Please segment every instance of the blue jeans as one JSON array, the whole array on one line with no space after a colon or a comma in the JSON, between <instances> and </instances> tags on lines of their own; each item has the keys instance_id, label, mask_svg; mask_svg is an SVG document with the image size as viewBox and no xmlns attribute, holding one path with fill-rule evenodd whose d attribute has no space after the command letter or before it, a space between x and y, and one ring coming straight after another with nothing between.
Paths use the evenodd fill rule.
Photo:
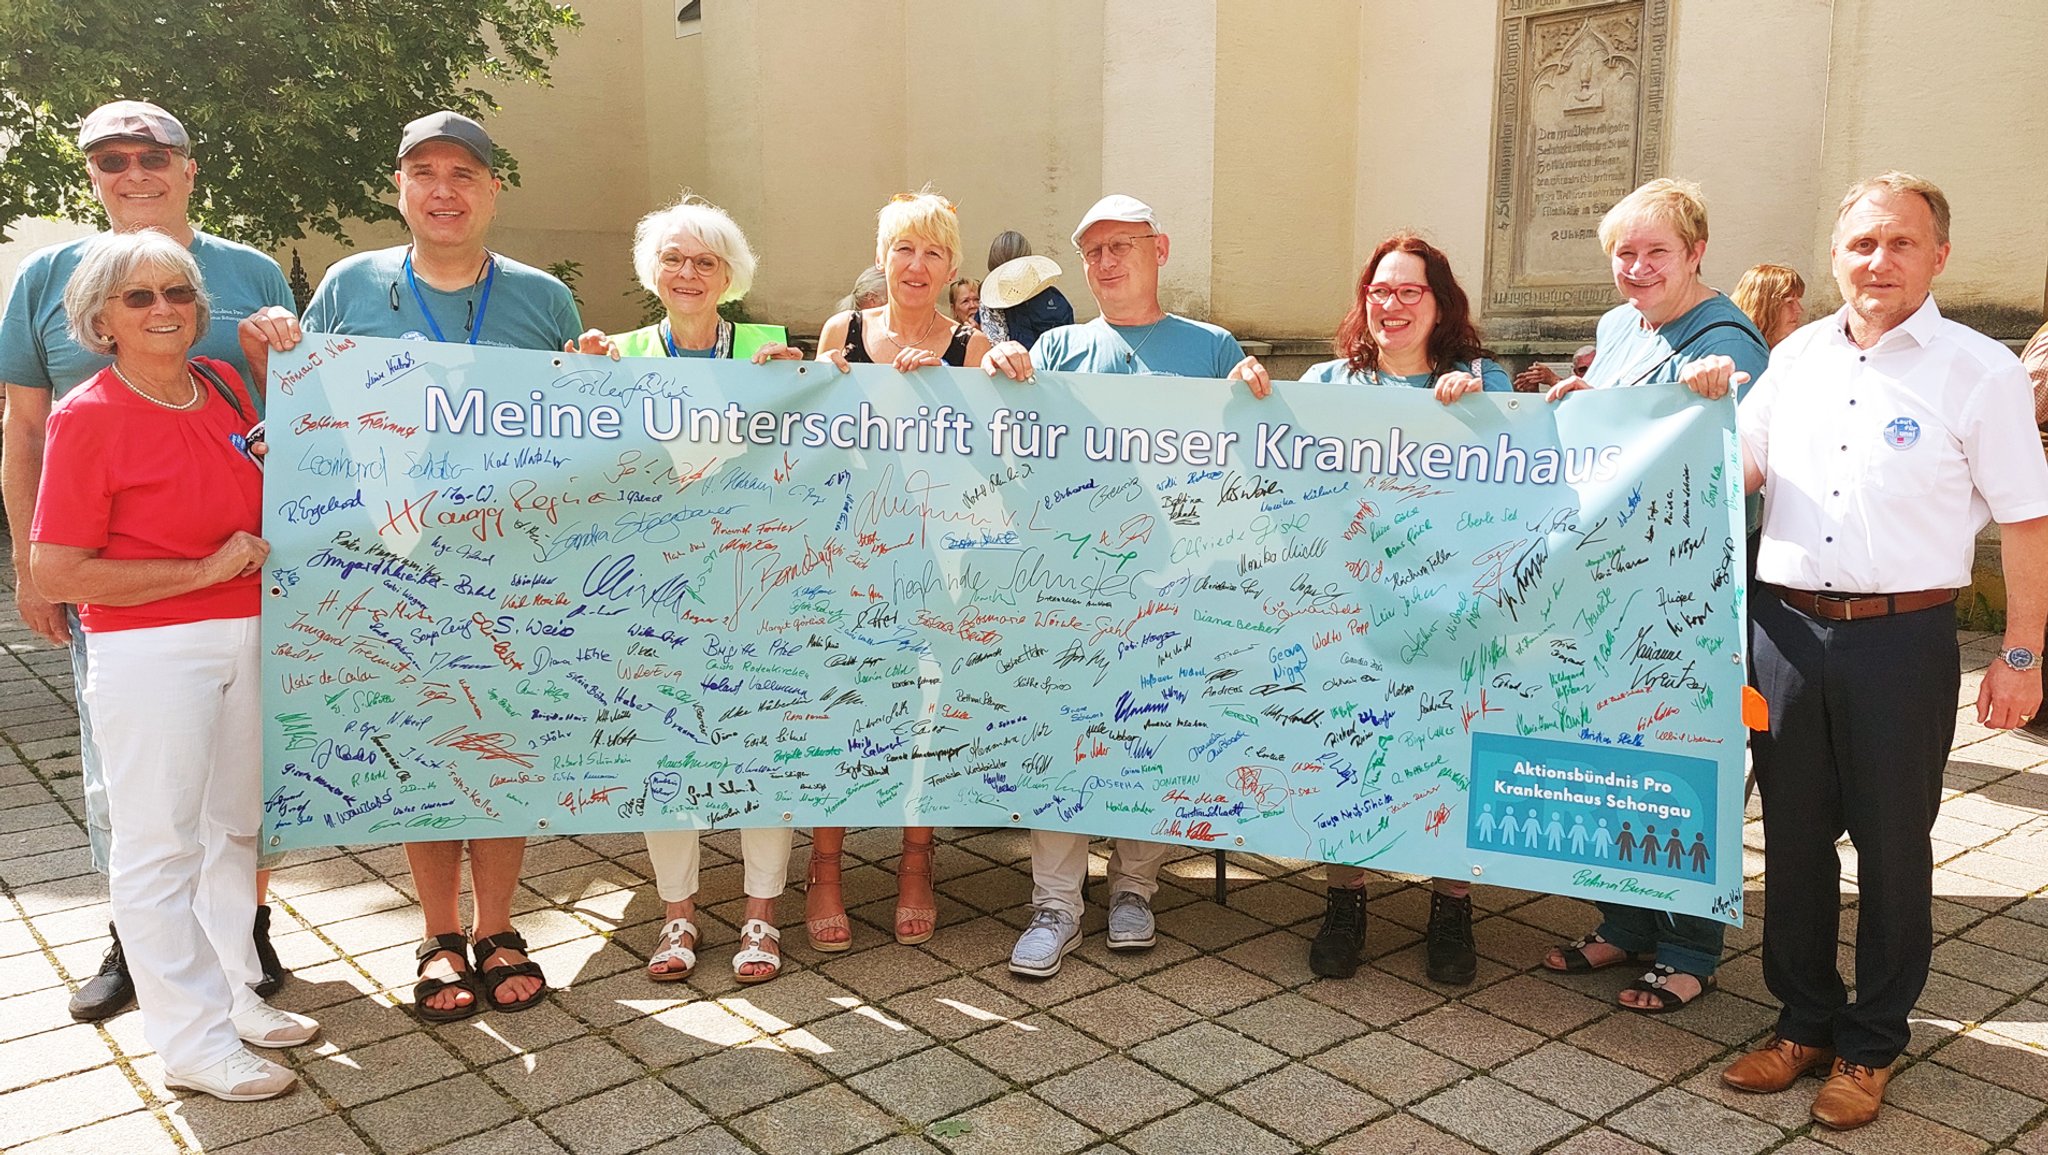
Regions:
<instances>
[{"instance_id":1,"label":"blue jeans","mask_svg":"<svg viewBox=\"0 0 2048 1155\"><path fill-rule=\"evenodd\" d=\"M1655 951L1655 961L1678 971L1703 977L1714 975L1722 954L1725 924L1702 917L1598 901L1604 919L1597 931L1601 938L1621 950L1639 954Z\"/></svg>"}]
</instances>

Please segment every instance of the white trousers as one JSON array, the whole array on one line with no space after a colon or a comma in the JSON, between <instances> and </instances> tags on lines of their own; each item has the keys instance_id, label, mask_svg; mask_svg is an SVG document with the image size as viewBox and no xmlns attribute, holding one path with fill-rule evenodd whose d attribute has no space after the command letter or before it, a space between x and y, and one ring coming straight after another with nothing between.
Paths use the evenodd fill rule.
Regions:
<instances>
[{"instance_id":1,"label":"white trousers","mask_svg":"<svg viewBox=\"0 0 2048 1155\"><path fill-rule=\"evenodd\" d=\"M88 634L89 674L86 690L107 789L112 836L109 885L113 914L137 989L145 1037L171 1073L192 1073L217 1063L242 1046L228 1018L259 1002L250 985L261 979L253 937L257 845L262 809L258 618L250 617Z\"/></svg>"},{"instance_id":2,"label":"white trousers","mask_svg":"<svg viewBox=\"0 0 2048 1155\"><path fill-rule=\"evenodd\" d=\"M1033 904L1061 911L1079 920L1083 913L1083 890L1088 874L1090 835L1060 831L1032 830ZM1157 893L1159 868L1173 847L1169 844L1115 837L1107 869L1111 893L1132 892L1149 900Z\"/></svg>"},{"instance_id":3,"label":"white trousers","mask_svg":"<svg viewBox=\"0 0 2048 1155\"><path fill-rule=\"evenodd\" d=\"M690 829L647 831L645 837L656 878L657 891L664 902L680 902L694 896L699 889L700 831ZM745 828L740 831L745 893L747 897L765 899L779 897L785 890L794 832L791 826Z\"/></svg>"}]
</instances>

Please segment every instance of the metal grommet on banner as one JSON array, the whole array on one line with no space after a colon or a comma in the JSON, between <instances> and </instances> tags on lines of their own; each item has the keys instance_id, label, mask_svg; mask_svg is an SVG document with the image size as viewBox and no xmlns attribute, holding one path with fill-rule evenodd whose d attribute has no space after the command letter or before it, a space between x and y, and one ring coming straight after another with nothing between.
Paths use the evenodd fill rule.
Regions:
<instances>
[{"instance_id":1,"label":"metal grommet on banner","mask_svg":"<svg viewBox=\"0 0 2048 1155\"><path fill-rule=\"evenodd\" d=\"M269 840L269 845L274 848L277 847L281 844L281 836L273 834Z\"/></svg>"},{"instance_id":2,"label":"metal grommet on banner","mask_svg":"<svg viewBox=\"0 0 2048 1155\"><path fill-rule=\"evenodd\" d=\"M1241 835L1235 838L1235 844L1240 847L1244 845L1245 841Z\"/></svg>"},{"instance_id":3,"label":"metal grommet on banner","mask_svg":"<svg viewBox=\"0 0 2048 1155\"><path fill-rule=\"evenodd\" d=\"M1472 868L1472 873L1475 877L1479 877L1483 875L1483 867L1475 864Z\"/></svg>"},{"instance_id":4,"label":"metal grommet on banner","mask_svg":"<svg viewBox=\"0 0 2048 1155\"><path fill-rule=\"evenodd\" d=\"M1010 817L1010 819L1013 823L1021 821L1021 814L1017 813L1013 813Z\"/></svg>"},{"instance_id":5,"label":"metal grommet on banner","mask_svg":"<svg viewBox=\"0 0 2048 1155\"><path fill-rule=\"evenodd\" d=\"M1517 410L1519 407L1519 398L1511 398L1507 400L1507 407L1511 410Z\"/></svg>"},{"instance_id":6,"label":"metal grommet on banner","mask_svg":"<svg viewBox=\"0 0 2048 1155\"><path fill-rule=\"evenodd\" d=\"M282 596L283 591L281 587L273 584L269 589L270 596L274 597L278 597Z\"/></svg>"},{"instance_id":7,"label":"metal grommet on banner","mask_svg":"<svg viewBox=\"0 0 2048 1155\"><path fill-rule=\"evenodd\" d=\"M793 820L793 816L792 812L786 811L781 814L781 820L785 822L789 822Z\"/></svg>"},{"instance_id":8,"label":"metal grommet on banner","mask_svg":"<svg viewBox=\"0 0 2048 1155\"><path fill-rule=\"evenodd\" d=\"M536 820L535 825L537 829L545 830L549 828L549 820L544 818Z\"/></svg>"},{"instance_id":9,"label":"metal grommet on banner","mask_svg":"<svg viewBox=\"0 0 2048 1155\"><path fill-rule=\"evenodd\" d=\"M1740 666L1743 661L1742 655L1738 651L1731 654L1731 658L1734 664Z\"/></svg>"}]
</instances>

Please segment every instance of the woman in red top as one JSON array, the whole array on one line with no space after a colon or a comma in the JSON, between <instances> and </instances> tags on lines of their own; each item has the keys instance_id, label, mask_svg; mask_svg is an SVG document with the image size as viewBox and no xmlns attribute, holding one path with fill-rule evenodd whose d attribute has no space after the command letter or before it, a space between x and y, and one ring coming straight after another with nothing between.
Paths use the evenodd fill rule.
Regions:
<instances>
[{"instance_id":1,"label":"woman in red top","mask_svg":"<svg viewBox=\"0 0 2048 1155\"><path fill-rule=\"evenodd\" d=\"M292 1071L245 1051L243 1044L280 1048L310 1041L319 1030L312 1020L270 1007L250 989L261 974L250 929L262 801L258 634L260 568L270 547L260 536L261 472L247 450L255 403L233 369L223 362L188 358L211 318L199 271L188 251L161 233L103 235L88 246L64 293L67 321L75 340L116 360L52 409L30 556L34 581L54 599L78 604L91 662L84 694L92 713L111 806L110 897L134 971L146 1038L165 1064L167 1085L239 1100L270 1098L294 1086ZM247 910L238 923L216 912Z\"/></svg>"}]
</instances>

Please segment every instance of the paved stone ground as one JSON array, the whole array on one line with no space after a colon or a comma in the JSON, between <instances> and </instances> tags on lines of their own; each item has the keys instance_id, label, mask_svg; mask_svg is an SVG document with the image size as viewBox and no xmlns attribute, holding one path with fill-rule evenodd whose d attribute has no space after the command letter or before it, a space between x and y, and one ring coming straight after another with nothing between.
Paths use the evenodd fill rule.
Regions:
<instances>
[{"instance_id":1,"label":"paved stone ground","mask_svg":"<svg viewBox=\"0 0 2048 1155\"><path fill-rule=\"evenodd\" d=\"M729 977L741 904L729 898L707 908L708 949L691 984L655 986L637 974L661 917L642 843L635 835L537 840L530 849L519 922L560 991L538 1010L425 1029L403 1009L419 927L399 849L365 846L291 855L273 877L276 943L295 975L276 1002L322 1019L324 1045L286 1053L305 1085L281 1101L243 1105L169 1095L132 1011L99 1025L72 1024L63 1009L72 986L97 968L109 914L84 846L68 661L14 625L0 634L0 1149L31 1155L175 1152L682 1152L1259 1153L1284 1151L1717 1155L2009 1151L2048 1154L2048 770L2030 746L1977 728L1964 709L1937 838L1935 973L1916 1016L1910 1060L1878 1125L1840 1136L1807 1124L1813 1082L1771 1098L1724 1092L1718 1072L1773 1021L1759 966L1760 829L1751 810L1749 926L1732 934L1721 994L1662 1020L1615 1009L1622 973L1555 978L1533 966L1544 947L1589 928L1593 910L1573 900L1480 888L1480 978L1466 990L1431 986L1419 960L1427 893L1393 879L1373 886L1368 967L1353 981L1313 980L1304 955L1322 906L1319 874L1310 864L1234 855L1228 909L1210 903L1210 860L1193 854L1168 866L1157 949L1134 957L1107 953L1098 932L1050 982L1018 981L1003 966L1029 897L1025 834L947 830L938 857L944 929L924 948L889 943L891 832L853 834L846 888L856 907L856 950L827 960L801 945L799 893L784 898L791 964L776 982L742 990ZM708 839L705 895L738 893L737 841L729 834ZM1994 639L1964 634L1966 665L1982 671Z\"/></svg>"}]
</instances>

